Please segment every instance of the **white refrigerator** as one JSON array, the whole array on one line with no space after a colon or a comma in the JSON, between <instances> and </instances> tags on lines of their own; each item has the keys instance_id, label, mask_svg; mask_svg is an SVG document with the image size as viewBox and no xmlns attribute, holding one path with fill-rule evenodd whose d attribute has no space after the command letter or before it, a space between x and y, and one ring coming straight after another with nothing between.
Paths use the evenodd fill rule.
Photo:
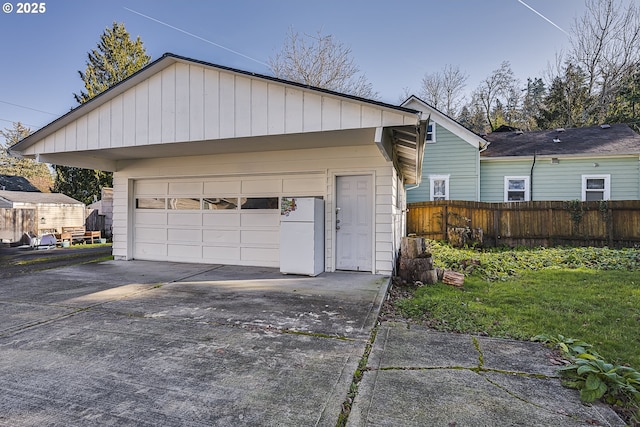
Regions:
<instances>
[{"instance_id":1,"label":"white refrigerator","mask_svg":"<svg viewBox=\"0 0 640 427\"><path fill-rule=\"evenodd\" d=\"M281 201L280 244L280 272L286 274L296 274L314 276L324 272L324 200L316 198L287 198L283 197Z\"/></svg>"}]
</instances>

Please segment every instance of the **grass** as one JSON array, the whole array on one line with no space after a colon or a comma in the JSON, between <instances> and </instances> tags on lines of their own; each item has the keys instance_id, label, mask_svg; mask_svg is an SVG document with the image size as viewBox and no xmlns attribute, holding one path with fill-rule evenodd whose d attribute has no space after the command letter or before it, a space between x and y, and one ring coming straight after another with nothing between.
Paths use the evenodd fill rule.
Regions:
<instances>
[{"instance_id":1,"label":"grass","mask_svg":"<svg viewBox=\"0 0 640 427\"><path fill-rule=\"evenodd\" d=\"M490 336L529 339L539 334L569 336L593 344L596 351L611 362L640 368L640 274L637 268L640 258L640 251L585 248L544 250L540 249L490 252L460 251L445 246L439 258L437 247L433 251L436 264L460 270L464 269L463 259L479 260L480 264L468 269L463 290L440 284L418 288L412 298L397 301L396 305L405 316L424 321L434 329L472 333L485 333Z\"/></svg>"}]
</instances>

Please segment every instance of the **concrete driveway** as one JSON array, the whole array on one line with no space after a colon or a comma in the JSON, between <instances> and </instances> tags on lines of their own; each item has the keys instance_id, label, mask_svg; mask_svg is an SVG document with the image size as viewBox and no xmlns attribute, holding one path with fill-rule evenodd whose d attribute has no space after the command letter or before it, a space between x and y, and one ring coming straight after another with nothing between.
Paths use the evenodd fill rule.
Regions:
<instances>
[{"instance_id":1,"label":"concrete driveway","mask_svg":"<svg viewBox=\"0 0 640 427\"><path fill-rule=\"evenodd\" d=\"M561 387L556 368L549 363L549 350L536 343L439 333L415 325L375 322L390 278L363 273L330 273L314 278L282 275L275 269L130 261L107 261L7 277L0 279L0 425L5 426L335 426L350 389L357 391L347 423L348 427L379 426L625 426L615 413L607 406L581 404L577 391ZM351 384L360 360L365 365L360 383ZM375 335L372 347L366 346Z\"/></svg>"},{"instance_id":2,"label":"concrete driveway","mask_svg":"<svg viewBox=\"0 0 640 427\"><path fill-rule=\"evenodd\" d=\"M139 425L319 425L334 426L377 315L389 278L361 273L334 273L317 277L283 276L276 269L163 263L113 261L45 271L3 280L0 286L0 426Z\"/></svg>"}]
</instances>

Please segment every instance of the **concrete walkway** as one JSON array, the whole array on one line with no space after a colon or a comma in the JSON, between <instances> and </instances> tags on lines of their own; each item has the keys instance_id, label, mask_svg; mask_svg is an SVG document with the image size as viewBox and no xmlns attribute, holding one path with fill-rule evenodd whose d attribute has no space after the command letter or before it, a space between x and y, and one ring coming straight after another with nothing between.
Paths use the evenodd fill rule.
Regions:
<instances>
[{"instance_id":1,"label":"concrete walkway","mask_svg":"<svg viewBox=\"0 0 640 427\"><path fill-rule=\"evenodd\" d=\"M349 420L348 426L443 426L448 427L475 426L619 426L625 425L609 407L600 404L588 405L581 403L577 391L562 387L555 367L549 361L550 351L539 343L518 341L436 332L420 327L397 323L383 323L379 329Z\"/></svg>"},{"instance_id":2,"label":"concrete walkway","mask_svg":"<svg viewBox=\"0 0 640 427\"><path fill-rule=\"evenodd\" d=\"M389 278L363 273L331 273L316 277L284 276L274 269L168 263L110 261L76 266L11 277L0 281L0 426L154 426L165 425L196 426L335 426L359 363L374 331L378 333L347 424L352 426L613 425L623 425L607 407L580 405L577 392L561 387L541 345L439 333L399 324L375 324Z\"/></svg>"}]
</instances>

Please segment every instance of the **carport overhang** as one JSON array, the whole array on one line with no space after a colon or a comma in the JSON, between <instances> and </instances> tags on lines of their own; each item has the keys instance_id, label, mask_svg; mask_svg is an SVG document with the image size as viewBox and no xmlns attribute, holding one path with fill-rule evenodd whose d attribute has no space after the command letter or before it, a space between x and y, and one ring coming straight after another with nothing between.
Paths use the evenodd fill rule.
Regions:
<instances>
[{"instance_id":1,"label":"carport overhang","mask_svg":"<svg viewBox=\"0 0 640 427\"><path fill-rule=\"evenodd\" d=\"M422 173L422 162L427 124L429 120L420 120L416 126L410 125L307 133L243 138L237 138L152 145L69 152L45 153L25 156L46 163L115 172L128 162L144 159L207 155L267 151L365 145L374 142L386 160L392 162L405 184L419 184Z\"/></svg>"}]
</instances>

